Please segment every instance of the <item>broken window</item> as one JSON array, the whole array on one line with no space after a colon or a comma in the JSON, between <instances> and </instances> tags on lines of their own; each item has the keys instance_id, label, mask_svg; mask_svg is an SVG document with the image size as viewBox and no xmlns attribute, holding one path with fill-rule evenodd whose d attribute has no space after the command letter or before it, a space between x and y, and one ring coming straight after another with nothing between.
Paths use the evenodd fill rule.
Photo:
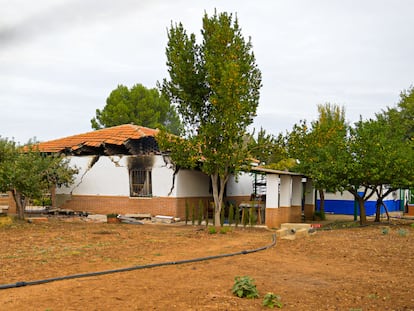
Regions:
<instances>
[{"instance_id":1,"label":"broken window","mask_svg":"<svg viewBox=\"0 0 414 311\"><path fill-rule=\"evenodd\" d=\"M130 182L130 197L148 197L152 196L152 169L154 161L154 157L149 155L143 155L141 156L134 156L128 158L128 163Z\"/></svg>"},{"instance_id":2,"label":"broken window","mask_svg":"<svg viewBox=\"0 0 414 311\"><path fill-rule=\"evenodd\" d=\"M151 170L145 169L131 169L130 172L130 196L133 197L145 197L152 196L152 181Z\"/></svg>"}]
</instances>

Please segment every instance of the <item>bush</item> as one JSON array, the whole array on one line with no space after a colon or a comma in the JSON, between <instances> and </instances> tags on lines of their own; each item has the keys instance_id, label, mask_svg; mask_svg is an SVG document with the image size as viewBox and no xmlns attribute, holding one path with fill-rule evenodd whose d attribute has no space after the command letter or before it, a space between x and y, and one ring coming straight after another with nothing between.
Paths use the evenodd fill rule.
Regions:
<instances>
[{"instance_id":1,"label":"bush","mask_svg":"<svg viewBox=\"0 0 414 311\"><path fill-rule=\"evenodd\" d=\"M217 232L215 227L214 226L210 226L209 228L208 226L208 233L211 234L216 234Z\"/></svg>"},{"instance_id":2,"label":"bush","mask_svg":"<svg viewBox=\"0 0 414 311\"><path fill-rule=\"evenodd\" d=\"M240 298L258 298L259 294L253 279L252 280L249 276L245 276L241 277L237 276L236 278L235 276L235 282L232 289L232 293Z\"/></svg>"},{"instance_id":3,"label":"bush","mask_svg":"<svg viewBox=\"0 0 414 311\"><path fill-rule=\"evenodd\" d=\"M264 297L263 302L263 306L266 306L270 308L274 308L275 306L278 308L282 308L283 305L281 301L280 302L281 298L279 295L275 295L274 293L268 292Z\"/></svg>"},{"instance_id":4,"label":"bush","mask_svg":"<svg viewBox=\"0 0 414 311\"><path fill-rule=\"evenodd\" d=\"M319 211L315 211L313 215L313 220L326 220L326 216L324 212Z\"/></svg>"}]
</instances>

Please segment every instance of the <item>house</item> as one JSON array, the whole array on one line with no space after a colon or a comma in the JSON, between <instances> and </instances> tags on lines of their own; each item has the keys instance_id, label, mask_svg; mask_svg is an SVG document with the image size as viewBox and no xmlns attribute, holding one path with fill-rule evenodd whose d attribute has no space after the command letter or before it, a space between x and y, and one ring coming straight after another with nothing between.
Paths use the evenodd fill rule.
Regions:
<instances>
[{"instance_id":1,"label":"house","mask_svg":"<svg viewBox=\"0 0 414 311\"><path fill-rule=\"evenodd\" d=\"M56 188L52 196L55 207L102 214L114 213L125 214L139 214L164 215L184 218L186 206L198 206L201 201L204 206L209 206L213 200L211 189L210 178L199 170L176 168L169 157L160 151L156 140L157 130L130 124L126 124L40 143L38 148L43 152L64 154L72 166L76 166L80 170L71 186ZM281 222L301 221L304 182L301 175L287 172L271 170L255 167L252 171L243 173L236 179L233 175L228 181L225 201L230 202L236 206L241 206L243 202L250 202L252 194L256 194L259 186L257 179L259 175L262 181L259 187L266 188L265 200L261 205L265 212L262 221L270 227L278 227ZM314 199L310 199L307 204L311 205Z\"/></svg>"}]
</instances>

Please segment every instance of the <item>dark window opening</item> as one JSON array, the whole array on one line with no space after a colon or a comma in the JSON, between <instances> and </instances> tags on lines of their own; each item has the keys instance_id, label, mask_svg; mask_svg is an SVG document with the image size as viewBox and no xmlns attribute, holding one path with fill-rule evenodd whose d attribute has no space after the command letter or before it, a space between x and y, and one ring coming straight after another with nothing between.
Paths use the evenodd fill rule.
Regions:
<instances>
[{"instance_id":1,"label":"dark window opening","mask_svg":"<svg viewBox=\"0 0 414 311\"><path fill-rule=\"evenodd\" d=\"M130 172L130 196L133 197L148 197L152 196L152 181L151 170L145 169L131 169Z\"/></svg>"}]
</instances>

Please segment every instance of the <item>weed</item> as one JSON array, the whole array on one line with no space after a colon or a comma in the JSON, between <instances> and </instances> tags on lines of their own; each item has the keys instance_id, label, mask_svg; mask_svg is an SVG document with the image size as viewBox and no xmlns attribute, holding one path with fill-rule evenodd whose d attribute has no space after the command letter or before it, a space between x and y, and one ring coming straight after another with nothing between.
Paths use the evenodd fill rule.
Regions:
<instances>
[{"instance_id":1,"label":"weed","mask_svg":"<svg viewBox=\"0 0 414 311\"><path fill-rule=\"evenodd\" d=\"M412 228L414 228L414 223L411 223L410 226Z\"/></svg>"},{"instance_id":2,"label":"weed","mask_svg":"<svg viewBox=\"0 0 414 311\"><path fill-rule=\"evenodd\" d=\"M226 233L231 231L231 228L229 227L221 227L219 233L222 234L226 234Z\"/></svg>"},{"instance_id":3,"label":"weed","mask_svg":"<svg viewBox=\"0 0 414 311\"><path fill-rule=\"evenodd\" d=\"M407 230L403 229L399 229L398 231L398 235L402 237L408 236L407 235Z\"/></svg>"},{"instance_id":4,"label":"weed","mask_svg":"<svg viewBox=\"0 0 414 311\"><path fill-rule=\"evenodd\" d=\"M198 213L198 225L200 226L202 222L203 218L203 214L204 208L202 200L199 200Z\"/></svg>"},{"instance_id":5,"label":"weed","mask_svg":"<svg viewBox=\"0 0 414 311\"><path fill-rule=\"evenodd\" d=\"M382 230L382 234L385 235L387 235L389 232L389 228L383 228Z\"/></svg>"},{"instance_id":6,"label":"weed","mask_svg":"<svg viewBox=\"0 0 414 311\"><path fill-rule=\"evenodd\" d=\"M275 306L278 308L282 308L283 304L282 304L280 295L277 295L271 292L268 292L264 297L263 302L263 306L269 307L270 308L274 308Z\"/></svg>"},{"instance_id":7,"label":"weed","mask_svg":"<svg viewBox=\"0 0 414 311\"><path fill-rule=\"evenodd\" d=\"M258 298L259 294L253 279L252 280L249 276L245 276L241 277L237 276L236 275L234 284L232 289L232 293L240 298Z\"/></svg>"},{"instance_id":8,"label":"weed","mask_svg":"<svg viewBox=\"0 0 414 311\"><path fill-rule=\"evenodd\" d=\"M233 204L231 204L230 203L229 208L228 223L230 227L232 223L233 223L234 217L234 208Z\"/></svg>"},{"instance_id":9,"label":"weed","mask_svg":"<svg viewBox=\"0 0 414 311\"><path fill-rule=\"evenodd\" d=\"M373 294L369 294L368 297L370 299L379 299L379 295L375 293Z\"/></svg>"},{"instance_id":10,"label":"weed","mask_svg":"<svg viewBox=\"0 0 414 311\"><path fill-rule=\"evenodd\" d=\"M209 228L208 226L208 233L211 234L216 234L217 232L215 227L214 226L210 226Z\"/></svg>"},{"instance_id":11,"label":"weed","mask_svg":"<svg viewBox=\"0 0 414 311\"><path fill-rule=\"evenodd\" d=\"M225 218L225 208L223 204L220 211L220 223L221 227L223 227Z\"/></svg>"},{"instance_id":12,"label":"weed","mask_svg":"<svg viewBox=\"0 0 414 311\"><path fill-rule=\"evenodd\" d=\"M187 225L189 218L189 205L188 201L185 201L185 224Z\"/></svg>"}]
</instances>

